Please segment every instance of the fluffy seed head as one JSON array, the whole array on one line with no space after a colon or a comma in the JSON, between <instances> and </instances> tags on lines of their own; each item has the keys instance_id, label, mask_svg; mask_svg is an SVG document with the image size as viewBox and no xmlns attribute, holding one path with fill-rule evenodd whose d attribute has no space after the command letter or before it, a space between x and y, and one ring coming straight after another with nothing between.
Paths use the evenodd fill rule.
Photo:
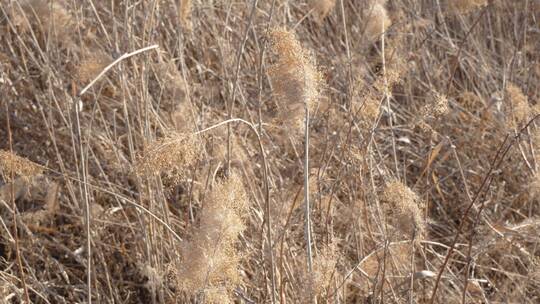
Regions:
<instances>
[{"instance_id":1,"label":"fluffy seed head","mask_svg":"<svg viewBox=\"0 0 540 304\"><path fill-rule=\"evenodd\" d=\"M316 20L320 23L324 20L333 9L335 7L336 1L334 0L310 0L310 4L313 10Z\"/></svg>"},{"instance_id":2,"label":"fluffy seed head","mask_svg":"<svg viewBox=\"0 0 540 304\"><path fill-rule=\"evenodd\" d=\"M41 174L42 170L38 165L27 159L19 156L9 151L4 150L0 150L0 175L4 181L11 181L12 175L16 177L20 177L29 178Z\"/></svg>"},{"instance_id":3,"label":"fluffy seed head","mask_svg":"<svg viewBox=\"0 0 540 304\"><path fill-rule=\"evenodd\" d=\"M269 72L272 82L275 95L278 99L280 104L283 108L284 116L281 118L292 125L297 125L302 123L301 117L304 104L309 110L313 109L319 97L321 80L322 80L321 74L318 70L313 56L301 46L294 33L282 28L278 28L271 31L270 36L272 44L272 50L277 57L275 62L270 68Z\"/></svg>"},{"instance_id":4,"label":"fluffy seed head","mask_svg":"<svg viewBox=\"0 0 540 304\"><path fill-rule=\"evenodd\" d=\"M199 148L201 144L199 139L196 135L190 134L173 134L159 140L148 149L140 160L136 168L136 172L141 175L156 173L165 173L167 177L175 184L185 177L186 169L195 164L199 155Z\"/></svg>"},{"instance_id":5,"label":"fluffy seed head","mask_svg":"<svg viewBox=\"0 0 540 304\"><path fill-rule=\"evenodd\" d=\"M366 23L365 34L369 41L373 41L377 40L379 36L387 30L392 23L389 17L386 9L382 1L376 1L370 8L366 9L365 13L366 19L367 17Z\"/></svg>"},{"instance_id":6,"label":"fluffy seed head","mask_svg":"<svg viewBox=\"0 0 540 304\"><path fill-rule=\"evenodd\" d=\"M419 112L422 119L433 118L438 118L446 114L449 110L448 102L447 97L443 95L436 92L433 95L433 99L421 108Z\"/></svg>"},{"instance_id":7,"label":"fluffy seed head","mask_svg":"<svg viewBox=\"0 0 540 304\"><path fill-rule=\"evenodd\" d=\"M524 124L532 113L531 107L529 105L527 97L523 93L519 87L511 83L507 85L506 91L507 101L505 105L506 123L507 127L514 129L514 128L518 128Z\"/></svg>"},{"instance_id":8,"label":"fluffy seed head","mask_svg":"<svg viewBox=\"0 0 540 304\"><path fill-rule=\"evenodd\" d=\"M336 268L338 257L336 245L333 243L323 247L321 251L314 257L313 262L313 271L308 282L312 285L308 289L312 291L316 296L323 296L325 292L327 292L329 287L333 285L331 279L336 273Z\"/></svg>"},{"instance_id":9,"label":"fluffy seed head","mask_svg":"<svg viewBox=\"0 0 540 304\"><path fill-rule=\"evenodd\" d=\"M393 222L397 229L405 235L410 236L415 232L417 236L422 236L425 229L422 217L419 198L409 187L398 181L393 181L388 183L383 192L381 199L386 203Z\"/></svg>"},{"instance_id":10,"label":"fluffy seed head","mask_svg":"<svg viewBox=\"0 0 540 304\"><path fill-rule=\"evenodd\" d=\"M184 262L179 270L178 276L180 288L189 293L203 293L208 303L226 303L231 302L229 296L231 289L241 281L237 270L240 258L235 246L237 238L245 229L244 220L247 214L249 204L245 190L239 176L232 174L227 180L214 187L202 212L200 222L200 227L194 231L192 240L185 243L182 247L182 255Z\"/></svg>"}]
</instances>

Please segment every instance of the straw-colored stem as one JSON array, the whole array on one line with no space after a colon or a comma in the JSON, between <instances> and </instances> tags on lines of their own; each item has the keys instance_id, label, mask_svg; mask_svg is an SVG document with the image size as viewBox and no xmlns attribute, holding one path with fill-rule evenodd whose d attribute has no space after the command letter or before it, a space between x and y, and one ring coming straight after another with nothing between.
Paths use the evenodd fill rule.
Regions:
<instances>
[{"instance_id":1,"label":"straw-colored stem","mask_svg":"<svg viewBox=\"0 0 540 304\"><path fill-rule=\"evenodd\" d=\"M305 208L305 238L307 250L307 260L308 270L311 275L313 265L312 247L311 224L311 210L309 194L309 108L306 102L305 109L305 145L304 168L304 186Z\"/></svg>"}]
</instances>

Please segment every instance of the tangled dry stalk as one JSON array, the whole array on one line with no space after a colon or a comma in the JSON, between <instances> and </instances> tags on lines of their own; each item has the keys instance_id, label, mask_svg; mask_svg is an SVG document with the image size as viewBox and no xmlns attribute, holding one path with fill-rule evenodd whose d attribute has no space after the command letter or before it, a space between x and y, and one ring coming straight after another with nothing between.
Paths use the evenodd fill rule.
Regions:
<instances>
[{"instance_id":1,"label":"tangled dry stalk","mask_svg":"<svg viewBox=\"0 0 540 304\"><path fill-rule=\"evenodd\" d=\"M406 0L204 1L170 0L132 1L0 0L0 303L522 303L540 302L540 133L537 119L540 113L540 0L455 0L427 1Z\"/></svg>"}]
</instances>

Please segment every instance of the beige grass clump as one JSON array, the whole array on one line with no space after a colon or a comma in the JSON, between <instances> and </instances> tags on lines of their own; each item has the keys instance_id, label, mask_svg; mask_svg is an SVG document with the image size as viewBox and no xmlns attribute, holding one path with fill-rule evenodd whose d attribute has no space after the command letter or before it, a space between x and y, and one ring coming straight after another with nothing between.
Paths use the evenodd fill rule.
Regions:
<instances>
[{"instance_id":1,"label":"beige grass clump","mask_svg":"<svg viewBox=\"0 0 540 304\"><path fill-rule=\"evenodd\" d=\"M404 184L398 181L393 181L387 184L382 194L381 199L386 204L386 208L390 214L390 223L401 233L406 236L412 236L414 232L417 239L423 236L425 229L425 224L423 219L420 205L421 202L417 194Z\"/></svg>"},{"instance_id":2,"label":"beige grass clump","mask_svg":"<svg viewBox=\"0 0 540 304\"><path fill-rule=\"evenodd\" d=\"M487 5L487 0L452 0L448 2L450 7L454 12L463 14L468 13L474 10L483 6Z\"/></svg>"},{"instance_id":3,"label":"beige grass clump","mask_svg":"<svg viewBox=\"0 0 540 304\"><path fill-rule=\"evenodd\" d=\"M145 152L139 161L135 169L136 173L140 175L164 173L166 178L172 182L177 183L186 176L187 169L195 164L199 156L201 141L196 135L185 133L174 133L159 140L151 145Z\"/></svg>"},{"instance_id":4,"label":"beige grass clump","mask_svg":"<svg viewBox=\"0 0 540 304\"><path fill-rule=\"evenodd\" d=\"M76 72L77 80L86 85L88 83L96 77L112 60L109 56L102 52L98 51L88 52L82 59L78 65Z\"/></svg>"},{"instance_id":5,"label":"beige grass clump","mask_svg":"<svg viewBox=\"0 0 540 304\"><path fill-rule=\"evenodd\" d=\"M375 1L370 7L366 9L364 13L367 19L365 26L365 34L369 41L374 41L378 39L381 34L385 32L391 26L392 22L384 5L384 1Z\"/></svg>"},{"instance_id":6,"label":"beige grass clump","mask_svg":"<svg viewBox=\"0 0 540 304\"><path fill-rule=\"evenodd\" d=\"M409 268L412 252L410 244L406 243L396 243L389 246L386 255L387 261L393 261L400 268ZM378 249L377 251L370 253L366 259L360 264L360 268L371 278L375 277L381 271L383 266L385 253L383 249ZM389 265L391 263L386 263Z\"/></svg>"},{"instance_id":7,"label":"beige grass clump","mask_svg":"<svg viewBox=\"0 0 540 304\"><path fill-rule=\"evenodd\" d=\"M75 24L75 20L64 6L62 1L32 0L22 1L21 5L22 11L18 11L14 17L14 23L23 33L29 31L31 26L35 30L39 29L44 35L55 38L60 42L71 42L71 36Z\"/></svg>"},{"instance_id":8,"label":"beige grass clump","mask_svg":"<svg viewBox=\"0 0 540 304\"><path fill-rule=\"evenodd\" d=\"M9 151L4 150L0 150L0 175L5 182L10 182L13 174L14 177L19 177L30 178L38 175L42 173L42 168L38 165L31 161L25 158L19 156Z\"/></svg>"},{"instance_id":9,"label":"beige grass clump","mask_svg":"<svg viewBox=\"0 0 540 304\"><path fill-rule=\"evenodd\" d=\"M271 31L270 36L272 50L277 57L275 63L270 67L269 72L272 82L274 93L278 100L278 104L282 107L280 117L283 122L297 130L301 130L305 105L312 112L319 98L322 79L321 73L317 68L313 55L301 46L294 33L283 28L278 28Z\"/></svg>"},{"instance_id":10,"label":"beige grass clump","mask_svg":"<svg viewBox=\"0 0 540 304\"><path fill-rule=\"evenodd\" d=\"M449 109L448 101L447 97L436 92L432 96L432 102L429 102L422 107L419 112L422 119L439 118L444 115L448 113Z\"/></svg>"},{"instance_id":11,"label":"beige grass clump","mask_svg":"<svg viewBox=\"0 0 540 304\"><path fill-rule=\"evenodd\" d=\"M308 280L309 288L306 290L311 290L316 297L324 298L328 293L333 285L332 284L332 279L336 278L338 274L336 268L338 260L338 254L336 244L332 243L331 244L324 246L317 255L313 258L313 270Z\"/></svg>"},{"instance_id":12,"label":"beige grass clump","mask_svg":"<svg viewBox=\"0 0 540 304\"><path fill-rule=\"evenodd\" d=\"M363 129L367 130L371 130L378 118L380 113L380 101L373 98L375 96L368 96L364 99L363 103L355 104L353 107L355 113L358 113L360 120L359 122Z\"/></svg>"},{"instance_id":13,"label":"beige grass clump","mask_svg":"<svg viewBox=\"0 0 540 304\"><path fill-rule=\"evenodd\" d=\"M532 112L530 105L529 107L528 99L523 93L521 89L517 86L511 83L507 85L506 92L507 101L505 105L506 123L507 127L514 129L519 127L526 123Z\"/></svg>"},{"instance_id":14,"label":"beige grass clump","mask_svg":"<svg viewBox=\"0 0 540 304\"><path fill-rule=\"evenodd\" d=\"M164 61L157 64L157 73L163 83L163 91L167 98L176 103L181 103L186 100L187 90L187 84L184 78L172 60Z\"/></svg>"},{"instance_id":15,"label":"beige grass clump","mask_svg":"<svg viewBox=\"0 0 540 304\"><path fill-rule=\"evenodd\" d=\"M216 185L209 195L208 200L202 211L199 228L195 229L191 241L187 241L182 247L182 253L183 263L178 271L178 278L181 289L193 296L203 296L208 303L232 303L230 296L233 288L242 282L238 272L240 256L235 247L238 237L246 228L244 221L248 213L249 203L244 187L238 175L232 174L228 179Z\"/></svg>"},{"instance_id":16,"label":"beige grass clump","mask_svg":"<svg viewBox=\"0 0 540 304\"><path fill-rule=\"evenodd\" d=\"M329 14L334 8L336 3L336 0L311 0L310 3L312 9L314 14L317 21L317 22L321 23Z\"/></svg>"}]
</instances>

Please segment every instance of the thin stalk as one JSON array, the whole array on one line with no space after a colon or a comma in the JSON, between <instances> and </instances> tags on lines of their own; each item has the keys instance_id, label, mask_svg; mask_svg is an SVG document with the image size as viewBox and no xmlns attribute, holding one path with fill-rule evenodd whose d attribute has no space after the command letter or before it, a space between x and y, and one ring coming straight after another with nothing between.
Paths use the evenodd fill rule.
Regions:
<instances>
[{"instance_id":1,"label":"thin stalk","mask_svg":"<svg viewBox=\"0 0 540 304\"><path fill-rule=\"evenodd\" d=\"M381 36L381 54L384 84L384 96L388 113L388 122L392 136L392 148L395 168L396 170L396 174L399 180L400 173L399 175L399 168L398 163L396 146L392 115L393 115L390 104L390 97L388 83L386 66L385 53L385 32L383 32ZM382 20L382 28L385 29L384 18Z\"/></svg>"},{"instance_id":2,"label":"thin stalk","mask_svg":"<svg viewBox=\"0 0 540 304\"><path fill-rule=\"evenodd\" d=\"M79 143L80 154L82 167L82 172L83 192L85 207L85 216L87 239L86 248L87 246L87 273L88 303L91 304L91 226L91 218L87 184L87 176L84 151L82 141L82 137L80 121L79 108L80 97L84 94L102 77L117 64L126 59L147 51L160 48L157 44L126 53L115 60L107 66L86 86L79 92L76 99L75 108L76 119Z\"/></svg>"},{"instance_id":3,"label":"thin stalk","mask_svg":"<svg viewBox=\"0 0 540 304\"><path fill-rule=\"evenodd\" d=\"M312 247L311 224L311 209L309 195L309 108L306 102L305 109L305 146L304 169L304 185L305 207L305 237L307 249L307 261L309 273L313 272L312 271Z\"/></svg>"},{"instance_id":4,"label":"thin stalk","mask_svg":"<svg viewBox=\"0 0 540 304\"><path fill-rule=\"evenodd\" d=\"M238 81L240 69L240 63L243 52L248 39L248 35L254 19L256 10L257 8L258 0L254 0L251 9L247 27L245 32L243 38L241 45L236 55L236 65L234 78L233 82L232 95L230 103L228 107L228 118L229 120L233 118L234 107L235 103L236 93L238 86ZM227 175L231 174L230 173L231 163L231 156L232 146L231 139L232 133L231 126L229 123L227 126ZM274 303L275 301L271 302Z\"/></svg>"},{"instance_id":5,"label":"thin stalk","mask_svg":"<svg viewBox=\"0 0 540 304\"><path fill-rule=\"evenodd\" d=\"M83 197L85 213L86 246L87 254L87 284L88 300L88 304L92 304L92 290L91 269L92 259L91 220L91 216L89 195L87 177L86 160L85 153L83 145L83 137L81 127L79 110L78 101L75 105L75 113L77 128L77 135L78 139L81 165L81 171L83 187L83 193L81 194Z\"/></svg>"},{"instance_id":6,"label":"thin stalk","mask_svg":"<svg viewBox=\"0 0 540 304\"><path fill-rule=\"evenodd\" d=\"M25 275L23 266L22 262L21 253L18 235L18 211L15 200L15 196L14 169L12 164L9 165L10 169L9 171L11 182L10 193L9 197L12 205L13 213L13 237L15 244L15 250L17 265L19 269L20 277L24 292L26 302L31 303L30 301L28 287L26 283ZM8 138L10 153L14 154L13 153L13 145L11 129L8 104L7 101L5 105L6 109L6 118Z\"/></svg>"},{"instance_id":7,"label":"thin stalk","mask_svg":"<svg viewBox=\"0 0 540 304\"><path fill-rule=\"evenodd\" d=\"M128 53L126 53L121 56L115 60L102 70L89 84L80 91L78 95L79 97L86 93L98 80L102 77L112 68L120 62L128 58L147 51L154 49L158 49L159 48L158 44L150 46Z\"/></svg>"}]
</instances>

